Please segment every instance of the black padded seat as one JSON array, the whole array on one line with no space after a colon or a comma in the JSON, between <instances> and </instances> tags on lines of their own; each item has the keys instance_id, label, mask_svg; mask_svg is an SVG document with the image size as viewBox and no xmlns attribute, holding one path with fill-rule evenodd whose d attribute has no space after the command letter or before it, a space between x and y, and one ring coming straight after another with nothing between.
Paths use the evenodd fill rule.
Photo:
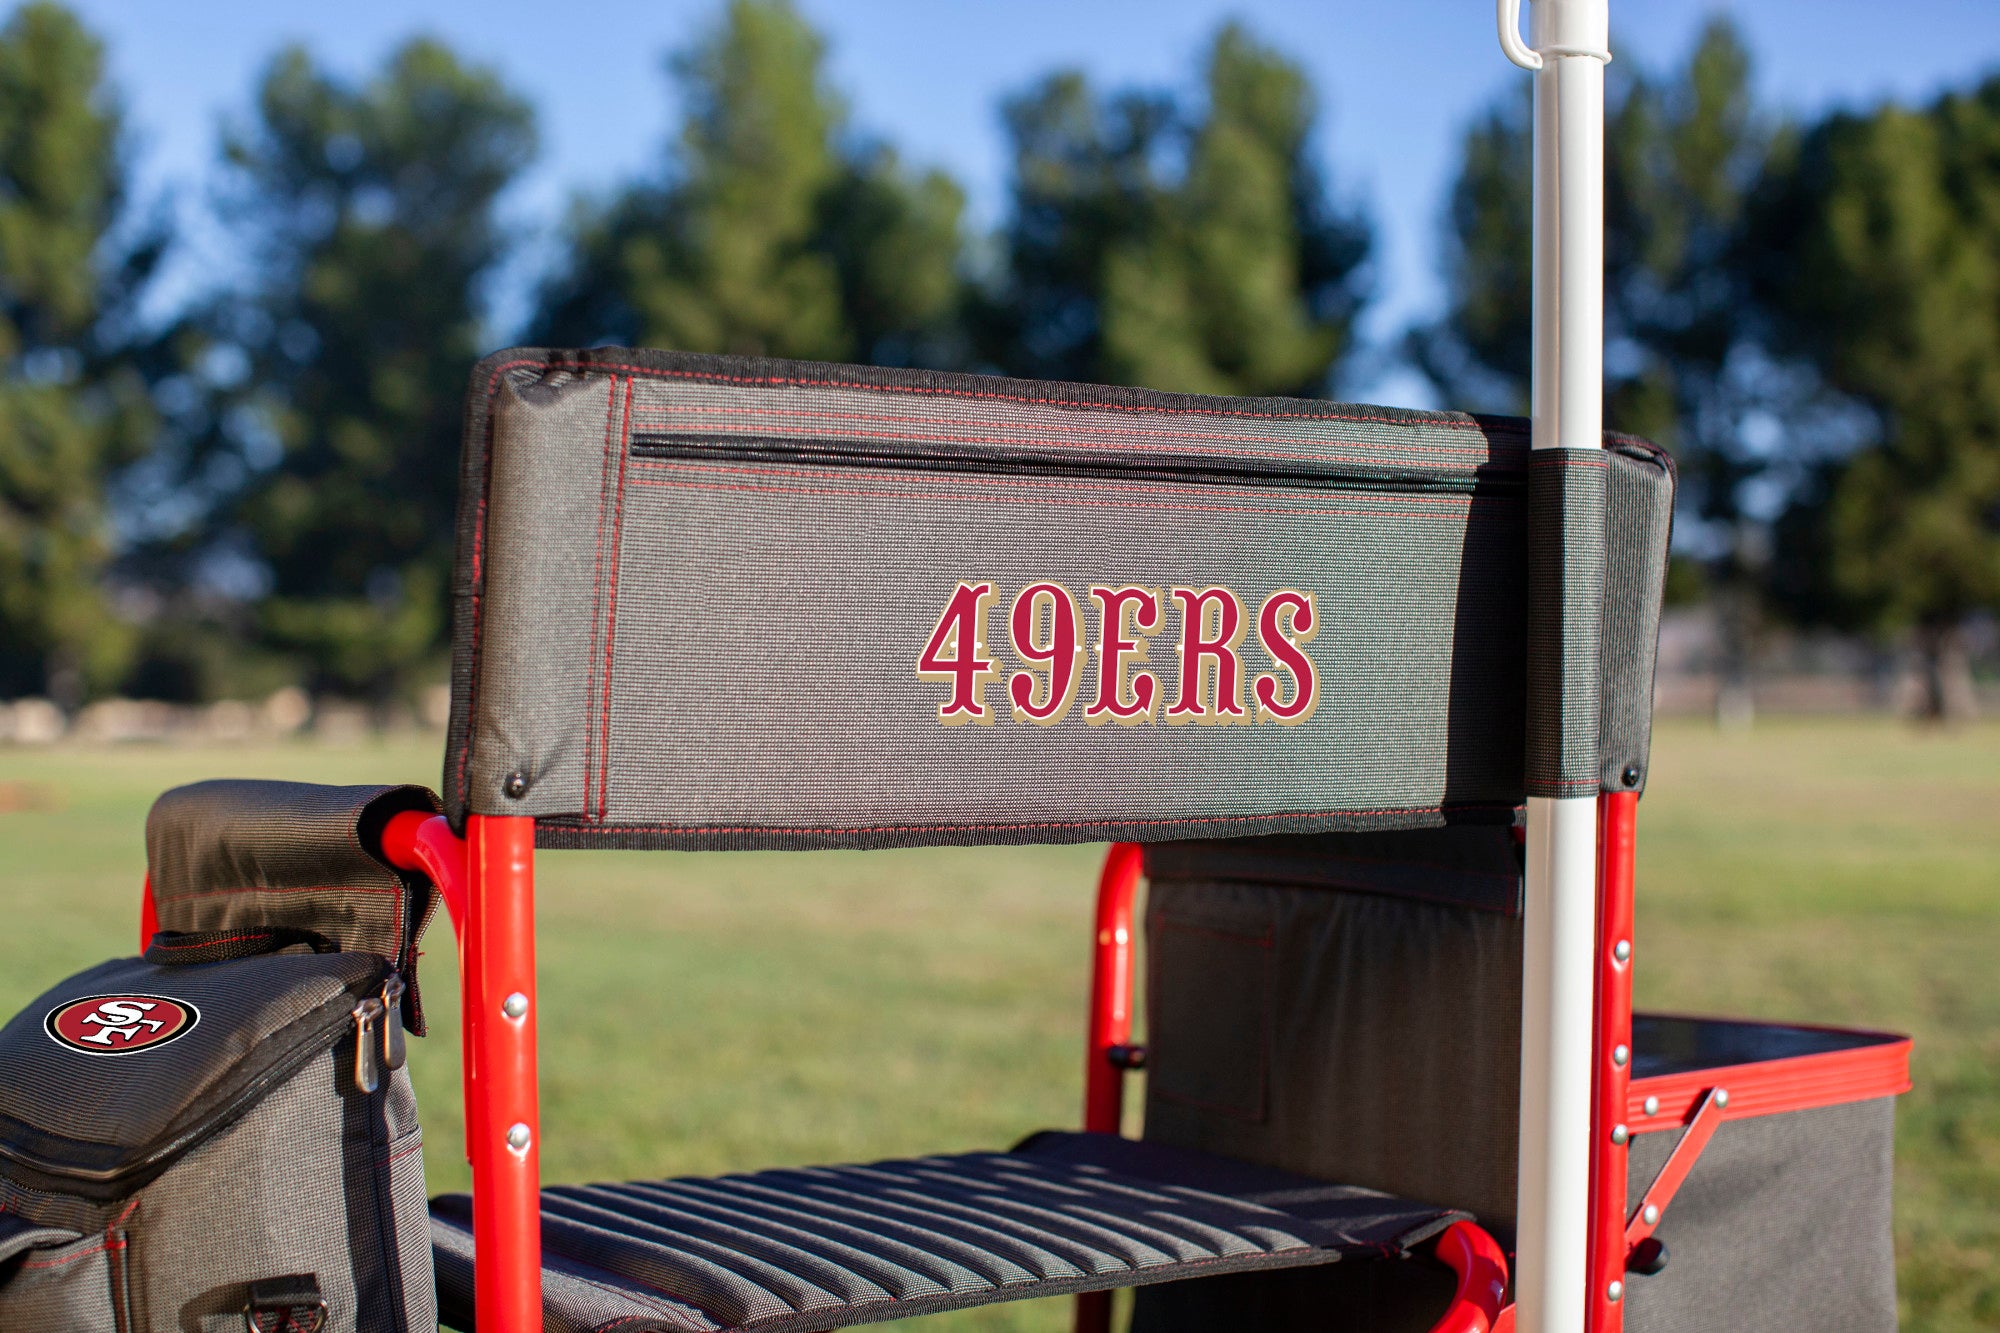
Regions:
<instances>
[{"instance_id":1,"label":"black padded seat","mask_svg":"<svg viewBox=\"0 0 2000 1333\"><path fill-rule=\"evenodd\" d=\"M1015 1150L694 1179L546 1188L542 1194L544 1325L552 1333L706 1333L735 1329L806 1333L1003 1301L1166 1282L1240 1271L1324 1264L1352 1255L1399 1256L1466 1214L1256 1166L1107 1135L1050 1132L1033 1136ZM449 1327L473 1328L471 1200L447 1194L431 1204L441 1318Z\"/></svg>"}]
</instances>

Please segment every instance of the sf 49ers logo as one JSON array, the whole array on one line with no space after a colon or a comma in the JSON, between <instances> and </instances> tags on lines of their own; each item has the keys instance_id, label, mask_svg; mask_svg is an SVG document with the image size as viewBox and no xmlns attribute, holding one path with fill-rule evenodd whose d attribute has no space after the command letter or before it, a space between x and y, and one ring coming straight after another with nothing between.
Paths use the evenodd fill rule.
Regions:
<instances>
[{"instance_id":1,"label":"sf 49ers logo","mask_svg":"<svg viewBox=\"0 0 2000 1333\"><path fill-rule=\"evenodd\" d=\"M1005 642L1020 666L1007 672L993 654L988 625L998 597L992 582L959 582L917 660L917 676L950 687L935 716L945 725L993 723L997 709L1010 709L1014 721L1049 727L1078 710L1089 725L1304 723L1317 703L1317 672L1305 649L1320 628L1313 594L1288 588L1269 593L1252 616L1242 598L1226 587L1087 586L1083 598L1052 580L1030 584L1014 593L1004 616ZM988 691L1005 677L1004 703L993 704ZM1246 645L1254 641L1263 661L1246 659Z\"/></svg>"},{"instance_id":2,"label":"sf 49ers logo","mask_svg":"<svg viewBox=\"0 0 2000 1333\"><path fill-rule=\"evenodd\" d=\"M200 1021L199 1011L189 1003L158 996L138 994L97 995L69 1002L50 1011L45 1019L45 1028L50 1038L70 1049L97 1055L112 1055L161 1046L187 1033Z\"/></svg>"}]
</instances>

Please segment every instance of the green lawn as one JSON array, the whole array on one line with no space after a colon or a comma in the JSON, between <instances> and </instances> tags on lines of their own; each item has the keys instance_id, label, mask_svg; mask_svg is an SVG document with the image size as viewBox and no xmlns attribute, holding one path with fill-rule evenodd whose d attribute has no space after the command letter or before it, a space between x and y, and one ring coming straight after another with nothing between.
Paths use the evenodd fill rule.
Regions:
<instances>
[{"instance_id":1,"label":"green lawn","mask_svg":"<svg viewBox=\"0 0 2000 1333\"><path fill-rule=\"evenodd\" d=\"M553 1180L696 1172L1007 1144L1034 1127L1075 1122L1089 911L1097 848L840 854L544 854L540 866L545 1173ZM2000 1329L2000 727L1936 736L1886 722L1775 722L1737 737L1682 723L1662 727L1641 827L1638 989L1645 1005L1898 1028L1918 1037L1915 1089L1899 1119L1898 1239L1907 1330ZM11 1012L66 973L134 946L144 809L162 787L206 776L435 781L436 743L401 741L341 747L0 751L0 1012ZM440 926L425 973L439 1036L413 1044L433 1190L462 1187L451 939ZM1065 1306L1027 1304L937 1318L925 1330L1065 1329Z\"/></svg>"}]
</instances>

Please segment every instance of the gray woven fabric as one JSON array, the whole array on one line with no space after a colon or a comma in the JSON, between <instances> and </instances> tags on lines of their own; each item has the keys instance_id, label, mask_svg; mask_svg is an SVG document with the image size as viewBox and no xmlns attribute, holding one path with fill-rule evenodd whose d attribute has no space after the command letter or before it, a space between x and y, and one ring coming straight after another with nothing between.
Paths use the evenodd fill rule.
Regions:
<instances>
[{"instance_id":1,"label":"gray woven fabric","mask_svg":"<svg viewBox=\"0 0 2000 1333\"><path fill-rule=\"evenodd\" d=\"M1736 1333L1740 1330L1810 1329L1818 1333L1889 1333L1898 1326L1891 1207L1894 1100L1883 1098L1723 1123L1666 1209L1655 1235L1669 1247L1668 1267L1657 1276L1629 1275L1625 1325L1631 1333ZM1635 1202L1656 1176L1678 1138L1677 1132L1636 1135L1630 1151L1628 1192Z\"/></svg>"},{"instance_id":2,"label":"gray woven fabric","mask_svg":"<svg viewBox=\"0 0 2000 1333\"><path fill-rule=\"evenodd\" d=\"M1144 850L1145 875L1156 886L1172 881L1232 881L1292 888L1331 889L1390 895L1519 915L1522 896L1521 851L1514 827L1506 825L1462 825L1442 829L1199 840L1151 844Z\"/></svg>"},{"instance_id":3,"label":"gray woven fabric","mask_svg":"<svg viewBox=\"0 0 2000 1333\"><path fill-rule=\"evenodd\" d=\"M1666 458L1647 459L1628 448L1615 457L1607 477L1606 532L1624 538L1612 544L1620 557L1608 561L1605 571L1603 629L1599 644L1601 679L1616 684L1601 690L1598 750L1603 790L1643 790L1649 770L1651 719L1658 646L1657 623L1663 596L1673 517L1673 485Z\"/></svg>"},{"instance_id":4,"label":"gray woven fabric","mask_svg":"<svg viewBox=\"0 0 2000 1333\"><path fill-rule=\"evenodd\" d=\"M1330 1263L1345 1254L1396 1255L1440 1231L1460 1214L1367 1191L1100 1135L1038 1134L1014 1152L619 1185L571 1186L543 1190L546 1322L553 1329L793 1331L836 1328L967 1306L1172 1280L1200 1274ZM449 1195L433 1204L442 1311L448 1325L470 1327L469 1200Z\"/></svg>"},{"instance_id":5,"label":"gray woven fabric","mask_svg":"<svg viewBox=\"0 0 2000 1333\"><path fill-rule=\"evenodd\" d=\"M22 1255L10 1274L0 1279L0 1330L61 1330L65 1333L124 1333L114 1301L113 1251L107 1235L91 1234L77 1238L39 1245Z\"/></svg>"},{"instance_id":6,"label":"gray woven fabric","mask_svg":"<svg viewBox=\"0 0 2000 1333\"><path fill-rule=\"evenodd\" d=\"M280 955L180 969L157 967L136 959L112 960L58 983L0 1029L0 1173L39 1184L38 1172L78 1177L69 1187L108 1199L121 1198L213 1129L217 1110L254 1096L264 1069L326 1045L329 1022L338 1028L359 990L380 985L383 961L366 954ZM109 1057L71 1049L46 1035L45 1018L54 1009L98 994L160 997L192 1008L200 1017L170 1043Z\"/></svg>"},{"instance_id":7,"label":"gray woven fabric","mask_svg":"<svg viewBox=\"0 0 2000 1333\"><path fill-rule=\"evenodd\" d=\"M1178 877L1171 845L1148 857L1146 1138L1466 1209L1497 1235L1508 1235L1514 1217L1520 994L1520 922L1506 913L1403 895L1278 884L1282 863L1260 873Z\"/></svg>"},{"instance_id":8,"label":"gray woven fabric","mask_svg":"<svg viewBox=\"0 0 2000 1333\"><path fill-rule=\"evenodd\" d=\"M78 1329L108 1333L240 1333L250 1282L313 1273L330 1307L329 1333L427 1333L435 1321L420 1134L407 1070L385 1072L372 1094L356 1087L353 1009L359 998L380 993L389 964L370 953L278 954L218 963L166 967L118 959L60 983L0 1031L0 1217L37 1224L26 1254L0 1266L0 1330ZM73 1049L47 1031L51 1018L102 995L168 1000L199 1017L175 1038L106 1056ZM20 1245L24 1232L0 1225L0 1254Z\"/></svg>"},{"instance_id":9,"label":"gray woven fabric","mask_svg":"<svg viewBox=\"0 0 2000 1333\"><path fill-rule=\"evenodd\" d=\"M1525 790L1527 454L1523 423L1289 400L1218 399L956 376L602 349L586 353L508 352L481 365L469 403L455 607L454 714L445 778L450 813L534 814L543 845L848 846L927 842L1061 841L1426 825L1505 814ZM1237 652L1245 725L1087 725L1105 655L1092 586L1160 589L1159 630L1127 664L1178 703L1186 612L1170 589L1230 588L1250 621L1285 588L1313 595L1315 707L1295 726L1260 718L1252 686L1263 675L1277 704L1292 698L1297 676L1250 623ZM1077 598L1087 647L1074 706L1052 726L1016 720L1004 675L985 687L991 725L940 725L950 685L921 675L916 664L960 581L993 589L986 636L998 671L1019 671L1008 608L1025 586L1053 580ZM1627 444L1640 486L1671 491L1655 455ZM1218 657L1196 656L1210 713L1221 709Z\"/></svg>"},{"instance_id":10,"label":"gray woven fabric","mask_svg":"<svg viewBox=\"0 0 2000 1333\"><path fill-rule=\"evenodd\" d=\"M424 1032L417 976L418 943L438 904L438 895L425 876L397 871L378 857L380 832L393 816L408 810L434 814L440 807L434 793L415 785L336 786L278 781L222 779L190 784L163 793L149 812L146 831L149 879L163 931L212 932L247 927L298 928L320 934L346 950L371 952L392 961L407 981L404 1020L412 1032Z\"/></svg>"},{"instance_id":11,"label":"gray woven fabric","mask_svg":"<svg viewBox=\"0 0 2000 1333\"><path fill-rule=\"evenodd\" d=\"M1534 455L1530 473L1528 560L1529 602L1528 636L1526 794L1541 797L1571 797L1595 794L1602 780L1599 740L1602 695L1607 693L1600 675L1601 645L1605 626L1606 496L1611 457L1600 449L1548 449ZM1612 693L1651 692L1651 676L1642 681L1616 681Z\"/></svg>"},{"instance_id":12,"label":"gray woven fabric","mask_svg":"<svg viewBox=\"0 0 2000 1333\"><path fill-rule=\"evenodd\" d=\"M11 1274L0 1264L0 1329L124 1333L241 1333L248 1282L296 1273L314 1273L329 1304L328 1333L416 1333L436 1326L421 1148L407 1072L398 1070L373 1097L354 1090L350 1042L320 1057L269 1094L244 1118L185 1157L137 1194L106 1207L81 1240L53 1243L41 1238ZM33 1195L8 1189L0 1176L0 1201L10 1210L41 1209Z\"/></svg>"},{"instance_id":13,"label":"gray woven fabric","mask_svg":"<svg viewBox=\"0 0 2000 1333\"><path fill-rule=\"evenodd\" d=\"M314 1272L329 1304L329 1333L420 1333L435 1326L435 1295L429 1260L421 1140L406 1071L397 1071L374 1096L359 1094L353 1084L350 1042L291 1079L234 1129L190 1157L140 1195L133 1226L134 1296L142 1317L136 1327L166 1333L240 1333L247 1281L299 1272Z\"/></svg>"}]
</instances>

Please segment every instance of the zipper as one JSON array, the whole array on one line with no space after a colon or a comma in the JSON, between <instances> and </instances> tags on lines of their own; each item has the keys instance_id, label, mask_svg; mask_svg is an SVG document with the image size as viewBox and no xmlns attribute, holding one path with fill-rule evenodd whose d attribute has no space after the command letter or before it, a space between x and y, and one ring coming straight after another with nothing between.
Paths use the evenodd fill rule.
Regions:
<instances>
[{"instance_id":1,"label":"zipper","mask_svg":"<svg viewBox=\"0 0 2000 1333\"><path fill-rule=\"evenodd\" d=\"M379 1031L385 1011L383 1000L374 994L363 998L351 1011L355 1043L353 1080L358 1091L364 1094L373 1094L380 1085Z\"/></svg>"},{"instance_id":2,"label":"zipper","mask_svg":"<svg viewBox=\"0 0 2000 1333\"><path fill-rule=\"evenodd\" d=\"M841 440L754 436L718 436L687 433L643 433L632 436L630 456L648 460L732 463L785 463L898 472L1115 480L1139 478L1180 484L1445 494L1506 494L1526 491L1525 459L1502 457L1475 467L1439 470L1337 461L1229 459L1192 457L1180 463L1130 455L1114 461L1097 461L1030 447L974 448L969 446L929 445L919 454Z\"/></svg>"},{"instance_id":3,"label":"zipper","mask_svg":"<svg viewBox=\"0 0 2000 1333\"><path fill-rule=\"evenodd\" d=\"M395 1071L403 1068L407 1058L406 1036L401 1017L402 1002L407 986L399 974L392 972L384 981L381 993L381 1002L383 1006L381 1061L386 1070Z\"/></svg>"},{"instance_id":4,"label":"zipper","mask_svg":"<svg viewBox=\"0 0 2000 1333\"><path fill-rule=\"evenodd\" d=\"M269 1048L277 1038L289 1038L286 1048L275 1060L234 1090L225 1101L174 1136L157 1142L150 1151L108 1168L91 1168L53 1161L0 1137L0 1156L15 1164L8 1173L24 1184L76 1193L88 1198L117 1198L149 1181L185 1153L236 1122L272 1090L329 1049L351 1027L357 1025L359 1012L367 1007L384 1008L382 993L390 989L389 981L371 979L349 983L317 1009L264 1039L258 1049ZM367 1025L376 1039L369 1044L370 1066L375 1066L388 1041L378 1017ZM387 976L401 984L392 969Z\"/></svg>"},{"instance_id":5,"label":"zipper","mask_svg":"<svg viewBox=\"0 0 2000 1333\"><path fill-rule=\"evenodd\" d=\"M350 1012L355 1040L354 1083L362 1094L372 1094L379 1088L382 1070L397 1071L406 1063L407 1049L399 1008L406 986L399 975L392 971L384 981L379 995L365 996Z\"/></svg>"}]
</instances>

